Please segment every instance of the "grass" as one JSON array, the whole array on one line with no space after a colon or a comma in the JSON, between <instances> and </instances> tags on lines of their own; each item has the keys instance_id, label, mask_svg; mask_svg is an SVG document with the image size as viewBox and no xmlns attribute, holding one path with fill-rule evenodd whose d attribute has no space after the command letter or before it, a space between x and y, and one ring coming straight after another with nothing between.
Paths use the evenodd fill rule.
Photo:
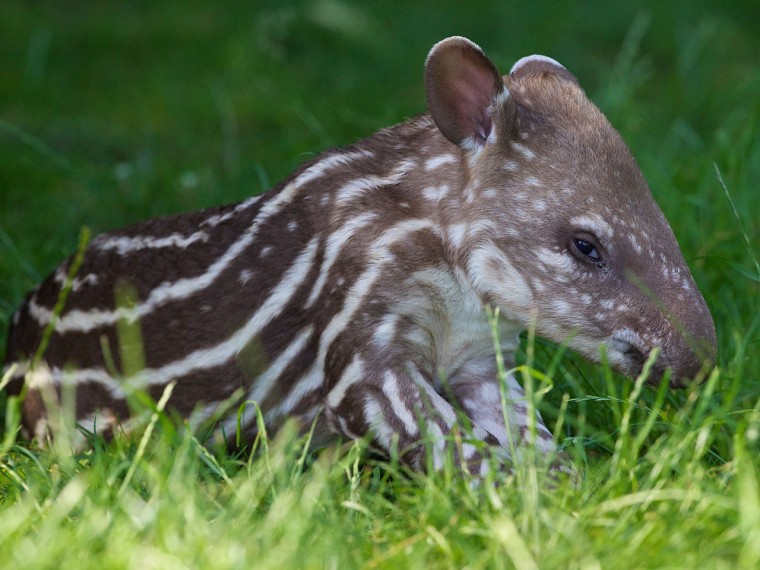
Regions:
<instances>
[{"instance_id":1,"label":"grass","mask_svg":"<svg viewBox=\"0 0 760 570\"><path fill-rule=\"evenodd\" d=\"M530 464L503 484L473 487L451 469L432 476L413 474L367 453L360 442L304 454L305 441L288 430L257 443L256 453L235 455L199 444L199 437L161 412L148 413L143 426L109 444L96 440L87 452L72 453L64 443L45 451L15 441L7 428L0 452L0 566L46 568L312 568L502 568L754 568L760 566L760 331L758 249L760 155L757 8L737 2L585 3L583 9L550 3L451 2L281 2L68 4L7 1L3 12L0 87L0 347L13 309L36 283L75 248L82 225L97 233L151 216L235 201L264 190L309 156L329 146L345 144L423 110L422 63L428 47L449 34L465 34L481 44L503 70L524 54L539 52L556 57L573 72L627 140L671 224L714 317L720 344L719 368L699 390L673 393L643 387L543 342L527 343L521 359L545 417L585 476L579 485L545 485L540 469Z\"/></svg>"}]
</instances>

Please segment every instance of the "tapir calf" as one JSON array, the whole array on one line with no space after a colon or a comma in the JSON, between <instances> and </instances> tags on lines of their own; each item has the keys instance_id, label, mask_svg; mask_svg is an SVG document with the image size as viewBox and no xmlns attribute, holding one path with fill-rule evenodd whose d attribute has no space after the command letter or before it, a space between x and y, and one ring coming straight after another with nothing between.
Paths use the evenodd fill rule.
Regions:
<instances>
[{"instance_id":1,"label":"tapir calf","mask_svg":"<svg viewBox=\"0 0 760 570\"><path fill-rule=\"evenodd\" d=\"M416 470L427 466L424 440L432 441L434 469L448 452L473 475L481 474L494 459L507 468L527 445L551 455L556 443L513 376L498 380L492 331L486 307L498 308L500 346L508 368L512 366L520 332L534 325L537 335L566 344L589 359L599 360L602 347L610 364L627 375L638 375L651 350L660 349L650 379L656 383L669 368L672 387L684 386L713 366L717 354L714 323L669 226L623 140L564 67L546 56L523 57L504 77L474 42L453 36L433 46L425 65L425 91L430 112L379 132L351 146L322 153L269 192L234 205L151 220L97 237L88 248L42 359L33 360L73 260L66 261L26 299L12 319L5 369L15 365L9 390L18 391L28 382L22 422L32 436L49 437L45 391L55 394L66 380L76 384L76 418L87 429L109 432L129 420L128 394L138 387L158 399L169 381L177 381L168 405L180 414L209 417L223 401L257 401L270 433L290 417L307 427L316 419L317 436L369 437L386 454L397 449L402 461ZM119 324L138 327L143 361L137 371L125 361ZM242 425L244 439L256 434L255 414L245 413ZM235 436L235 409L220 420L223 434ZM117 303L120 289L131 291L133 303ZM463 438L447 437L460 427Z\"/></svg>"}]
</instances>

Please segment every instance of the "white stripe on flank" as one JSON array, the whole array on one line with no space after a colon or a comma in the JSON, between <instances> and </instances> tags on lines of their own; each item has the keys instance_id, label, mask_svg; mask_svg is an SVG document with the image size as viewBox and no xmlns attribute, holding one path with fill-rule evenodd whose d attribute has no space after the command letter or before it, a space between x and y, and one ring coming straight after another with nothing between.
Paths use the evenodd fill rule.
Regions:
<instances>
[{"instance_id":1,"label":"white stripe on flank","mask_svg":"<svg viewBox=\"0 0 760 570\"><path fill-rule=\"evenodd\" d=\"M400 318L398 314L387 314L375 328L372 338L372 343L377 349L386 350L395 338L397 326Z\"/></svg>"},{"instance_id":2,"label":"white stripe on flank","mask_svg":"<svg viewBox=\"0 0 760 570\"><path fill-rule=\"evenodd\" d=\"M391 173L386 176L377 176L373 175L360 178L350 181L340 188L336 193L336 204L344 204L356 198L368 190L396 184L400 181L407 172L412 168L412 164L408 161L402 161Z\"/></svg>"},{"instance_id":3,"label":"white stripe on flank","mask_svg":"<svg viewBox=\"0 0 760 570\"><path fill-rule=\"evenodd\" d=\"M311 307L321 293L331 269L339 255L343 246L360 229L366 226L376 218L378 214L369 212L355 217L343 225L340 229L329 236L325 249L324 259L321 266L320 273L314 286L306 302L306 308Z\"/></svg>"},{"instance_id":4,"label":"white stripe on flank","mask_svg":"<svg viewBox=\"0 0 760 570\"><path fill-rule=\"evenodd\" d=\"M313 267L318 244L318 237L314 237L305 249L291 265L263 304L247 322L244 326L218 345L209 348L197 350L178 360L159 368L145 369L134 376L121 381L114 379L105 371L99 368L81 369L65 373L79 383L88 381L101 384L110 390L114 397L123 398L125 394L123 387L125 383L137 387L149 385L164 384L175 378L179 380L191 372L213 368L222 365L238 354L264 327L281 313L290 299Z\"/></svg>"},{"instance_id":5,"label":"white stripe on flank","mask_svg":"<svg viewBox=\"0 0 760 570\"><path fill-rule=\"evenodd\" d=\"M212 215L200 223L201 226L206 225L213 227L234 217L257 202L263 195L260 195L249 198L238 204L230 211L223 214L216 214Z\"/></svg>"},{"instance_id":6,"label":"white stripe on flank","mask_svg":"<svg viewBox=\"0 0 760 570\"><path fill-rule=\"evenodd\" d=\"M383 449L390 450L392 445L393 437L393 429L389 424L379 403L373 398L367 398L364 403L364 417L369 427L370 432Z\"/></svg>"},{"instance_id":7,"label":"white stripe on flank","mask_svg":"<svg viewBox=\"0 0 760 570\"><path fill-rule=\"evenodd\" d=\"M280 417L291 414L293 409L299 404L304 397L318 389L323 384L324 376L319 366L315 363L307 372L300 377L287 396L278 404L271 409L265 411L267 419Z\"/></svg>"},{"instance_id":8,"label":"white stripe on flank","mask_svg":"<svg viewBox=\"0 0 760 570\"><path fill-rule=\"evenodd\" d=\"M342 310L332 318L322 333L317 361L323 367L326 355L330 346L339 333L343 331L364 300L382 271L385 264L392 260L389 250L390 246L416 232L421 230L434 228L433 221L421 219L412 219L400 223L386 230L374 243L367 256L369 266L356 281L348 293Z\"/></svg>"},{"instance_id":9,"label":"white stripe on flank","mask_svg":"<svg viewBox=\"0 0 760 570\"><path fill-rule=\"evenodd\" d=\"M387 370L384 376L384 380L382 386L382 390L390 402L394 412L403 424L406 431L410 436L415 436L418 432L418 426L413 415L407 407L399 390L398 379L393 371Z\"/></svg>"},{"instance_id":10,"label":"white stripe on flank","mask_svg":"<svg viewBox=\"0 0 760 570\"><path fill-rule=\"evenodd\" d=\"M279 355L263 373L254 380L252 388L246 398L260 403L268 396L276 380L278 380L287 367L298 355L303 349L307 342L314 332L314 326L310 325L299 333L295 338Z\"/></svg>"},{"instance_id":11,"label":"white stripe on flank","mask_svg":"<svg viewBox=\"0 0 760 570\"><path fill-rule=\"evenodd\" d=\"M76 292L84 286L86 285L93 286L97 285L99 280L99 275L91 273L80 277L75 277L72 281L72 291ZM56 283L62 288L66 283L67 279L67 275L62 266L59 266L55 273L53 278L55 283Z\"/></svg>"},{"instance_id":12,"label":"white stripe on flank","mask_svg":"<svg viewBox=\"0 0 760 570\"><path fill-rule=\"evenodd\" d=\"M330 169L361 158L371 157L369 150L350 153L332 155L313 165L302 173L262 207L252 224L240 238L219 258L211 264L206 272L197 276L164 283L152 290L144 302L131 309L121 308L114 310L74 310L64 314L56 325L56 331L61 334L72 331L87 332L99 327L113 325L121 318L134 321L150 313L156 308L172 301L182 300L210 286L246 249L253 242L261 227L267 220L287 206L302 187L320 177ZM30 303L29 313L43 326L49 322L52 313L49 309Z\"/></svg>"},{"instance_id":13,"label":"white stripe on flank","mask_svg":"<svg viewBox=\"0 0 760 570\"><path fill-rule=\"evenodd\" d=\"M117 254L122 255L135 251L146 249L179 248L183 249L196 242L207 242L209 238L208 234L204 231L199 231L187 236L178 233L174 233L167 236L159 237L146 235L130 237L124 236L105 236L93 242L93 247L102 251L111 250L115 250Z\"/></svg>"},{"instance_id":14,"label":"white stripe on flank","mask_svg":"<svg viewBox=\"0 0 760 570\"><path fill-rule=\"evenodd\" d=\"M327 403L329 407L334 408L338 407L342 401L349 387L362 379L364 367L364 363L359 354L355 354L353 359L349 365L344 370L339 380L327 396Z\"/></svg>"}]
</instances>

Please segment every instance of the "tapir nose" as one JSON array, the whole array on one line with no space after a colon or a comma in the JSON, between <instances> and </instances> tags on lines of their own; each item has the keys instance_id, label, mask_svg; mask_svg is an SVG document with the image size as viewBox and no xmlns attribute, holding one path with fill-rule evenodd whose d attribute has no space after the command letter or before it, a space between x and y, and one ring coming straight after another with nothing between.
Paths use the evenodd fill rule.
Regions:
<instances>
[{"instance_id":1,"label":"tapir nose","mask_svg":"<svg viewBox=\"0 0 760 570\"><path fill-rule=\"evenodd\" d=\"M717 362L717 337L714 322L705 302L699 294L701 302L692 307L690 314L680 319L680 324L677 319L672 325L675 330L668 345L664 347L663 364L671 369L671 376L670 385L674 388L681 388L686 387L695 381L703 381Z\"/></svg>"}]
</instances>

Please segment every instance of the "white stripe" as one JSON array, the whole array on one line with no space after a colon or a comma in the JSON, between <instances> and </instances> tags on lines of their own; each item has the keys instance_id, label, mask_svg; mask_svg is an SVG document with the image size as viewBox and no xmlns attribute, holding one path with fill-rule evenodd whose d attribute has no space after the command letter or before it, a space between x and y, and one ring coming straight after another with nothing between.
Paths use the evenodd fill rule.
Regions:
<instances>
[{"instance_id":1,"label":"white stripe","mask_svg":"<svg viewBox=\"0 0 760 570\"><path fill-rule=\"evenodd\" d=\"M327 404L332 408L339 406L343 399L348 388L352 385L361 380L364 368L364 363L359 354L355 354L350 364L344 370L339 380L329 393L327 397Z\"/></svg>"},{"instance_id":2,"label":"white stripe","mask_svg":"<svg viewBox=\"0 0 760 570\"><path fill-rule=\"evenodd\" d=\"M180 379L192 372L217 367L227 362L238 354L266 325L279 315L313 266L319 238L315 237L288 269L282 279L273 290L264 303L248 321L244 326L223 342L210 348L197 350L181 359L168 364L160 368L142 370L134 376L118 382L102 369L94 368L73 370L69 375L77 382L92 382L100 384L109 389L114 397L123 398L125 393L122 385L127 384L137 387L148 385L164 384L173 379Z\"/></svg>"},{"instance_id":3,"label":"white stripe","mask_svg":"<svg viewBox=\"0 0 760 570\"><path fill-rule=\"evenodd\" d=\"M417 422L407 407L400 393L399 389L397 376L390 369L385 372L382 388L383 393L386 395L390 402L394 412L402 422L407 432L411 436L415 436L418 432L418 427Z\"/></svg>"},{"instance_id":4,"label":"white stripe","mask_svg":"<svg viewBox=\"0 0 760 570\"><path fill-rule=\"evenodd\" d=\"M394 340L399 319L400 318L398 314L388 314L382 318L381 322L376 327L372 339L372 344L377 348L381 350L387 349L390 344Z\"/></svg>"},{"instance_id":5,"label":"white stripe","mask_svg":"<svg viewBox=\"0 0 760 570\"><path fill-rule=\"evenodd\" d=\"M238 204L230 211L223 214L216 214L212 215L200 223L201 226L206 225L213 227L234 217L257 202L262 196L260 195L249 198Z\"/></svg>"},{"instance_id":6,"label":"white stripe","mask_svg":"<svg viewBox=\"0 0 760 570\"><path fill-rule=\"evenodd\" d=\"M402 161L391 173L386 176L378 176L372 175L356 179L349 182L339 189L336 193L336 204L344 204L358 197L367 190L397 184L403 177L414 166L408 161Z\"/></svg>"},{"instance_id":7,"label":"white stripe","mask_svg":"<svg viewBox=\"0 0 760 570\"><path fill-rule=\"evenodd\" d=\"M278 380L284 371L302 350L313 333L315 327L312 324L298 334L294 340L288 346L253 383L252 388L246 398L260 403L268 396L275 381Z\"/></svg>"},{"instance_id":8,"label":"white stripe","mask_svg":"<svg viewBox=\"0 0 760 570\"><path fill-rule=\"evenodd\" d=\"M91 273L80 277L75 277L72 281L72 291L76 292L84 286L94 286L98 284L99 276L96 274ZM53 279L62 289L65 285L68 277L66 272L62 266L59 266L54 275Z\"/></svg>"},{"instance_id":9,"label":"white stripe","mask_svg":"<svg viewBox=\"0 0 760 570\"><path fill-rule=\"evenodd\" d=\"M368 398L364 403L364 416L369 426L370 431L375 437L379 444L386 450L390 450L393 439L393 430L389 424L381 407L377 401L372 398Z\"/></svg>"},{"instance_id":10,"label":"white stripe","mask_svg":"<svg viewBox=\"0 0 760 570\"><path fill-rule=\"evenodd\" d=\"M289 415L305 396L316 390L323 385L324 377L320 367L315 363L295 384L288 395L278 404L271 409L266 411L267 418L277 418L285 415Z\"/></svg>"},{"instance_id":11,"label":"white stripe","mask_svg":"<svg viewBox=\"0 0 760 570\"><path fill-rule=\"evenodd\" d=\"M307 308L313 305L321 293L331 269L339 255L342 248L349 239L360 229L366 226L376 218L378 214L369 212L353 218L343 225L340 229L329 236L325 249L325 253L319 275L306 303Z\"/></svg>"},{"instance_id":12,"label":"white stripe","mask_svg":"<svg viewBox=\"0 0 760 570\"><path fill-rule=\"evenodd\" d=\"M56 331L61 334L71 331L88 332L98 327L113 325L122 318L132 322L150 313L156 308L169 302L188 298L198 291L208 288L246 249L254 240L261 226L272 216L276 214L289 204L300 188L318 178L331 169L358 159L373 156L368 150L350 153L332 155L313 165L302 173L262 207L253 223L238 241L234 242L226 252L211 265L205 273L195 277L180 279L174 282L167 282L152 290L145 301L133 308L128 309L122 307L115 310L73 310L63 315L56 325ZM52 310L30 303L29 312L41 326L47 325L52 315Z\"/></svg>"},{"instance_id":13,"label":"white stripe","mask_svg":"<svg viewBox=\"0 0 760 570\"><path fill-rule=\"evenodd\" d=\"M96 240L92 244L94 248L104 251L111 250L116 250L116 254L123 255L135 251L146 249L179 248L183 249L196 242L207 242L209 238L208 234L204 231L199 231L187 236L178 233L174 233L164 237L146 236L136 236L132 237L122 236L104 236Z\"/></svg>"},{"instance_id":14,"label":"white stripe","mask_svg":"<svg viewBox=\"0 0 760 570\"><path fill-rule=\"evenodd\" d=\"M343 308L338 314L334 316L325 328L322 334L317 362L324 367L327 352L330 346L339 333L343 331L359 307L384 268L385 263L391 262L393 258L389 251L390 246L414 233L423 229L434 228L434 224L430 220L418 219L412 219L400 223L386 230L374 243L367 256L370 261L369 266L357 280L347 295Z\"/></svg>"}]
</instances>

